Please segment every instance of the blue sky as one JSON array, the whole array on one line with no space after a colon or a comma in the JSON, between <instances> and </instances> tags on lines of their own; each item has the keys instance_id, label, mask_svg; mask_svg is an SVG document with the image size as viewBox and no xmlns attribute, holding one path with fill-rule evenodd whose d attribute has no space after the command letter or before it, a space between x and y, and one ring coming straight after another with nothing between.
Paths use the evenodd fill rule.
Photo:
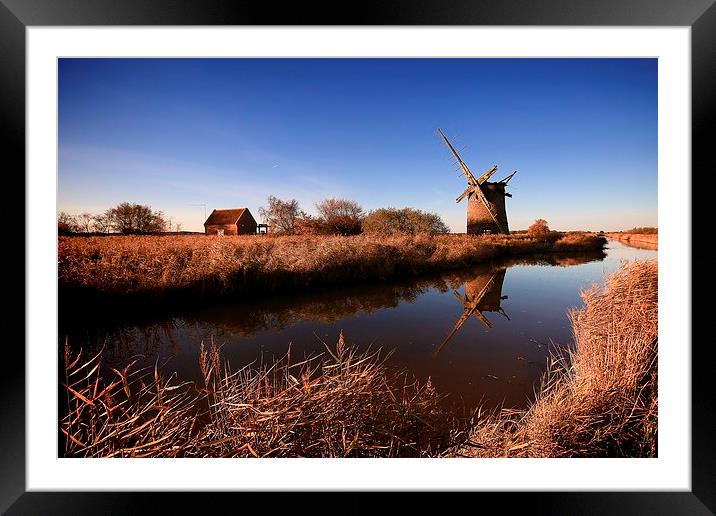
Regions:
<instances>
[{"instance_id":1,"label":"blue sky","mask_svg":"<svg viewBox=\"0 0 716 516\"><path fill-rule=\"evenodd\" d=\"M61 59L59 65L59 165L58 212L99 212L124 201L147 204L180 222L185 230L202 230L203 209L192 204L206 203L207 208L249 207L256 218L268 195L297 199L306 211L315 213L314 203L326 197L346 197L358 201L366 209L410 206L439 213L454 231L465 231L466 202L454 202L466 185L435 130L441 126L476 175L498 163L497 180L517 170L509 185L508 214L511 229L524 229L537 218L547 219L553 229L617 230L657 224L657 59Z\"/></svg>"}]
</instances>

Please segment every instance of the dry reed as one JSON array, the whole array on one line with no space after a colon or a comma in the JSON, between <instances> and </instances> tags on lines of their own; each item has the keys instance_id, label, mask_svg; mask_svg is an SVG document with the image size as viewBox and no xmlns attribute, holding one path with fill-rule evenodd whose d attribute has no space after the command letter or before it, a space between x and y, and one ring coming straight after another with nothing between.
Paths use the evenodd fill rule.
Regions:
<instances>
[{"instance_id":1,"label":"dry reed","mask_svg":"<svg viewBox=\"0 0 716 516\"><path fill-rule=\"evenodd\" d=\"M604 287L595 287L582 293L584 307L570 313L575 342L574 349L553 355L537 399L526 412L505 411L482 415L478 418L469 440L461 446L449 451L450 455L481 457L592 457L596 456L627 457L653 457L657 455L657 351L658 329L657 285L658 267L656 261L626 263L622 269L609 277Z\"/></svg>"},{"instance_id":2,"label":"dry reed","mask_svg":"<svg viewBox=\"0 0 716 516\"><path fill-rule=\"evenodd\" d=\"M451 416L438 407L440 399L429 382L423 385L408 380L407 375L388 372L378 351L359 355L344 344L342 334L334 350L327 347L324 355L291 364L290 354L270 366L248 367L232 372L215 345L201 346L199 359L204 385L181 384L164 379L158 370L133 376L130 366L123 371L114 370L115 378L107 385L100 376L99 355L78 367L79 359L66 352L68 377L82 377L67 385L68 413L61 423L61 431L67 437L65 455L69 457L388 457L436 455L438 448L456 442L457 431Z\"/></svg>"},{"instance_id":3,"label":"dry reed","mask_svg":"<svg viewBox=\"0 0 716 516\"><path fill-rule=\"evenodd\" d=\"M81 237L60 237L58 252L58 276L61 296L70 292L80 298L91 298L93 294L113 298L134 297L176 299L181 293L195 301L202 298L296 289L320 285L337 284L402 277L469 266L501 257L603 249L606 239L590 234L574 233L547 240L532 238L526 235L446 235L322 237L318 236L277 237L133 236Z\"/></svg>"}]
</instances>

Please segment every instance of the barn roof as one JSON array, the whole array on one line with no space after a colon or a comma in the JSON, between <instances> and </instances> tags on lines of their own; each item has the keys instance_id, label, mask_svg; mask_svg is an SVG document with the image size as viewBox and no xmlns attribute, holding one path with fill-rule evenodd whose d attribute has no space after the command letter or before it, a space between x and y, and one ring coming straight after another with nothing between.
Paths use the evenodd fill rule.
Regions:
<instances>
[{"instance_id":1,"label":"barn roof","mask_svg":"<svg viewBox=\"0 0 716 516\"><path fill-rule=\"evenodd\" d=\"M204 225L221 225L236 224L238 220L247 208L236 208L234 209L229 209L213 210Z\"/></svg>"}]
</instances>

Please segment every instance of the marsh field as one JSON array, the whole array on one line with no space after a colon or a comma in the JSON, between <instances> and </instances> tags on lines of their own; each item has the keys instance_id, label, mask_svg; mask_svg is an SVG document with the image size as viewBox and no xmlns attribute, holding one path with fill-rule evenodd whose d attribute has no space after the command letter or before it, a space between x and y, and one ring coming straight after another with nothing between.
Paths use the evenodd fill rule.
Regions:
<instances>
[{"instance_id":1,"label":"marsh field","mask_svg":"<svg viewBox=\"0 0 716 516\"><path fill-rule=\"evenodd\" d=\"M553 233L536 239L525 234L473 236L234 237L158 236L60 237L58 250L60 455L75 457L396 457L404 456L499 457L655 456L657 439L657 254L591 233Z\"/></svg>"}]
</instances>

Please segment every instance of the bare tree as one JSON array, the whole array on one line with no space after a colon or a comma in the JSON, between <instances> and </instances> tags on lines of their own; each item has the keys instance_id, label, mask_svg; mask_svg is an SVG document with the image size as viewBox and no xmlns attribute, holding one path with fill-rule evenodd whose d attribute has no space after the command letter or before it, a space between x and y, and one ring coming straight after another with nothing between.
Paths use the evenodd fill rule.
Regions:
<instances>
[{"instance_id":1,"label":"bare tree","mask_svg":"<svg viewBox=\"0 0 716 516\"><path fill-rule=\"evenodd\" d=\"M58 234L66 234L77 233L79 230L79 225L76 217L69 214L63 211L58 214Z\"/></svg>"},{"instance_id":2,"label":"bare tree","mask_svg":"<svg viewBox=\"0 0 716 516\"><path fill-rule=\"evenodd\" d=\"M328 232L333 234L350 235L359 234L361 231L361 226L365 216L363 209L357 202L347 199L327 198L315 205L319 213L319 217L325 226Z\"/></svg>"},{"instance_id":3,"label":"bare tree","mask_svg":"<svg viewBox=\"0 0 716 516\"><path fill-rule=\"evenodd\" d=\"M167 221L164 215L161 211L154 211L148 206L124 202L106 212L108 218L113 229L118 232L124 234L143 234L167 231Z\"/></svg>"},{"instance_id":4,"label":"bare tree","mask_svg":"<svg viewBox=\"0 0 716 516\"><path fill-rule=\"evenodd\" d=\"M113 230L111 217L109 213L112 210L108 210L104 213L93 216L92 227L93 231L99 233L109 233Z\"/></svg>"},{"instance_id":5,"label":"bare tree","mask_svg":"<svg viewBox=\"0 0 716 516\"><path fill-rule=\"evenodd\" d=\"M271 233L291 235L296 233L296 220L306 215L300 208L298 201L295 199L285 201L273 196L269 196L267 200L268 206L259 208L259 214L263 221L271 227Z\"/></svg>"},{"instance_id":6,"label":"bare tree","mask_svg":"<svg viewBox=\"0 0 716 516\"><path fill-rule=\"evenodd\" d=\"M82 233L90 233L93 229L93 215L87 212L84 212L76 217L78 227L78 231Z\"/></svg>"}]
</instances>

